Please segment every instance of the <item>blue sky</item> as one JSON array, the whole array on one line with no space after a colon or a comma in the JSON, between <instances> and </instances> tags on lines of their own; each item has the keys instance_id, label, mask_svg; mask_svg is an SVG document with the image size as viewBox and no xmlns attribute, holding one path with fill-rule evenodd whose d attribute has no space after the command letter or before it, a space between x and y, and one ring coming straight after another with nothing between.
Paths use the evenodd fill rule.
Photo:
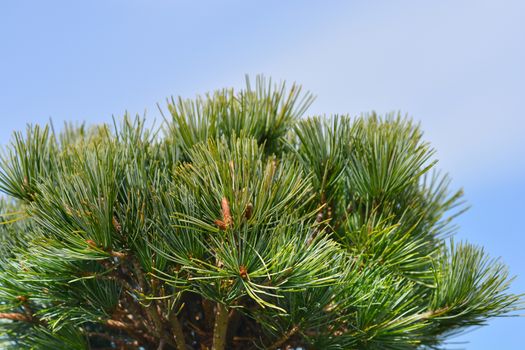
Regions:
<instances>
[{"instance_id":1,"label":"blue sky","mask_svg":"<svg viewBox=\"0 0 525 350\"><path fill-rule=\"evenodd\" d=\"M273 78L299 82L318 97L310 113L346 113L402 111L421 121L427 137L438 150L439 167L452 175L455 187L463 187L472 209L458 220L461 227L458 237L482 245L494 257L501 256L517 279L513 286L513 292L525 292L524 236L525 188L525 120L523 116L525 97L525 2L521 1L236 1L116 1L6 1L0 2L0 144L6 144L12 131L23 128L27 122L45 122L51 118L58 125L64 120L109 121L112 115L120 116L126 111L157 116L156 104L171 95L191 96L225 86L242 86L244 75L262 73ZM454 339L468 343L449 347L471 349L522 349L525 318L506 318L492 321L490 325Z\"/></svg>"}]
</instances>

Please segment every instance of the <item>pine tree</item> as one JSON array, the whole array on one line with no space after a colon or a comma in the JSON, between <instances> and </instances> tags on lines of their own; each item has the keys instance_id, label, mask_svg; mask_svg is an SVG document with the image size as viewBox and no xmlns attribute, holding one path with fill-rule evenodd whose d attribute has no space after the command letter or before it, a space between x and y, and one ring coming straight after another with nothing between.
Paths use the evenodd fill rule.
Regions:
<instances>
[{"instance_id":1,"label":"pine tree","mask_svg":"<svg viewBox=\"0 0 525 350\"><path fill-rule=\"evenodd\" d=\"M471 244L453 242L454 218L465 210L461 191L449 191L449 178L435 170L434 150L423 139L419 125L398 114L302 118L314 98L296 85L275 84L258 76L256 84L239 91L224 89L192 100L168 99L169 113L159 127L146 127L144 119L125 117L120 122L94 127L67 125L58 133L50 126L28 126L25 133L16 132L0 163L0 189L6 194L0 204L0 346L4 349L180 349L409 349L438 348L447 337L470 326L484 324L488 318L508 314L521 307L521 296L507 292L511 281L504 265Z\"/></svg>"}]
</instances>

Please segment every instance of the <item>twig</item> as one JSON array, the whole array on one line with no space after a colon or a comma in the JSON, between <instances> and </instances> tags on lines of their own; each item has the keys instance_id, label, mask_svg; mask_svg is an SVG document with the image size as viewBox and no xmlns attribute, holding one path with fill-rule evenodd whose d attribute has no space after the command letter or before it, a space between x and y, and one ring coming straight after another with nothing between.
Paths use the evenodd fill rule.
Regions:
<instances>
[{"instance_id":1,"label":"twig","mask_svg":"<svg viewBox=\"0 0 525 350\"><path fill-rule=\"evenodd\" d=\"M110 319L105 322L105 325L111 328L122 330L126 332L131 336L137 339L141 339L143 341L148 344L156 343L156 339L150 336L150 335L143 333L132 325L121 321L117 320Z\"/></svg>"},{"instance_id":2,"label":"twig","mask_svg":"<svg viewBox=\"0 0 525 350\"><path fill-rule=\"evenodd\" d=\"M195 333L204 338L208 337L209 336L208 332L207 332L203 330L199 327L190 321L187 321L188 325L192 328Z\"/></svg>"},{"instance_id":3,"label":"twig","mask_svg":"<svg viewBox=\"0 0 525 350\"><path fill-rule=\"evenodd\" d=\"M118 339L116 336L105 333L97 332L89 332L85 334L90 338L93 337L98 338L105 339L118 345L122 348L127 349L139 349L140 346L137 340L132 341L131 343L126 341L122 339Z\"/></svg>"},{"instance_id":4,"label":"twig","mask_svg":"<svg viewBox=\"0 0 525 350\"><path fill-rule=\"evenodd\" d=\"M27 315L26 314L18 313L0 313L0 319L6 319L15 321L28 322L33 322L33 319Z\"/></svg>"},{"instance_id":5,"label":"twig","mask_svg":"<svg viewBox=\"0 0 525 350\"><path fill-rule=\"evenodd\" d=\"M165 340L163 339L161 339L157 348L157 350L163 350L165 345L166 345Z\"/></svg>"},{"instance_id":6,"label":"twig","mask_svg":"<svg viewBox=\"0 0 525 350\"><path fill-rule=\"evenodd\" d=\"M299 331L299 326L295 325L279 339L267 348L269 349L267 350L272 350L276 349L280 347L284 344L294 335Z\"/></svg>"}]
</instances>

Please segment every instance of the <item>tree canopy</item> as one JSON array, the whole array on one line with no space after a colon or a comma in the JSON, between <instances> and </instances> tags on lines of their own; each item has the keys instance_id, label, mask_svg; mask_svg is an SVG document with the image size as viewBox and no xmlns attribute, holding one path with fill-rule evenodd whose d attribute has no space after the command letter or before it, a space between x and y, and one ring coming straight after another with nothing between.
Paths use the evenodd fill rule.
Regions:
<instances>
[{"instance_id":1,"label":"tree canopy","mask_svg":"<svg viewBox=\"0 0 525 350\"><path fill-rule=\"evenodd\" d=\"M126 116L113 124L93 126L67 124L57 132L50 126L29 125L24 133L16 132L0 161L0 188L5 195L0 204L0 347L4 349L178 349L408 349L439 348L445 339L469 326L482 325L491 317L506 315L522 306L520 297L507 291L511 282L505 265L470 243L453 241L454 218L465 210L462 191L451 191L449 178L435 169L434 149L424 140L419 125L397 113L381 116L372 113L354 117L343 115L303 117L314 98L295 84L289 86L259 77L240 91L224 89L191 99L168 99L168 111L159 127L147 127L144 118Z\"/></svg>"}]
</instances>

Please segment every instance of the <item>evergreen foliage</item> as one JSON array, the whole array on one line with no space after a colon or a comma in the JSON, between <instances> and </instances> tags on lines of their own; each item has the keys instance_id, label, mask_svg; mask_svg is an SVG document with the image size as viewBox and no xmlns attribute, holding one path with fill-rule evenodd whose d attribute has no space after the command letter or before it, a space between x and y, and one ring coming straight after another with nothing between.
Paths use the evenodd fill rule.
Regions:
<instances>
[{"instance_id":1,"label":"evergreen foliage","mask_svg":"<svg viewBox=\"0 0 525 350\"><path fill-rule=\"evenodd\" d=\"M449 335L521 308L520 297L508 292L510 280L505 266L472 244L452 242L453 218L465 209L461 191L449 192L449 179L435 171L434 151L423 139L419 126L396 114L380 117L373 113L361 116L302 117L314 98L296 85L275 84L259 76L253 88L249 82L244 90L223 89L193 100L171 99L161 129L147 129L143 119L126 117L118 124L93 127L67 125L58 133L49 126L28 126L26 133L15 133L0 162L0 189L7 195L0 204L0 347L4 349L178 349L400 349L439 348Z\"/></svg>"}]
</instances>

